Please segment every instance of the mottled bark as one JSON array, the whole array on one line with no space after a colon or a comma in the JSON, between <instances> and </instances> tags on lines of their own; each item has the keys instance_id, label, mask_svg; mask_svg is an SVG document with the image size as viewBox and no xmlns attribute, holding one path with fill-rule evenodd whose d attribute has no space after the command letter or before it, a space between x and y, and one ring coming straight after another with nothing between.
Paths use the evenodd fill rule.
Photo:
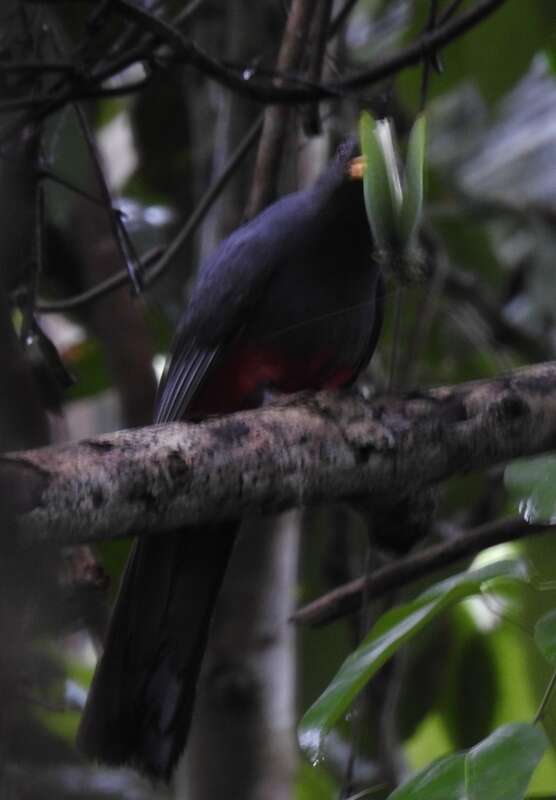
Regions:
<instances>
[{"instance_id":1,"label":"mottled bark","mask_svg":"<svg viewBox=\"0 0 556 800\"><path fill-rule=\"evenodd\" d=\"M0 458L0 483L12 483L11 497L31 542L77 543L130 534L157 533L183 525L268 513L302 505L335 501L363 494L378 495L395 503L409 494L454 475L521 456L553 449L556 445L556 363L548 362L493 379L431 390L417 395L366 400L355 392L329 393L296 397L275 406L214 419L198 424L179 423L105 435L79 443L14 454Z\"/></svg>"}]
</instances>

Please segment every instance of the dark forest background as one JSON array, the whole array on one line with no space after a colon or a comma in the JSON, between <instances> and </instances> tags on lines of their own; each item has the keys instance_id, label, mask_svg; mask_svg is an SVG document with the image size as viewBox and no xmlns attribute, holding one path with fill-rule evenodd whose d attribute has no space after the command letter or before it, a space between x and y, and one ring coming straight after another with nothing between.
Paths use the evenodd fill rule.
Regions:
<instances>
[{"instance_id":1,"label":"dark forest background","mask_svg":"<svg viewBox=\"0 0 556 800\"><path fill-rule=\"evenodd\" d=\"M0 447L5 453L150 424L157 378L198 266L236 226L280 195L313 182L345 136L356 131L361 110L393 118L402 150L416 115L424 104L428 123L425 206L420 237L430 277L401 291L393 280L387 287L385 329L377 352L360 385L368 396L463 383L556 357L556 5L550 0L455 0L261 0L254 2L203 0L3 1L0 18ZM336 586L405 557L410 549L445 543L483 525L507 519L551 523L556 519L556 462L550 456L455 478L434 492L395 507L325 507L250 524L239 545L216 619L190 748L172 788L152 787L131 771L88 765L73 748L77 724L129 543L125 540L63 549L20 547L4 487L0 557L0 798L216 798L423 798L556 796L556 741L550 699L541 704L554 664L555 552L551 533L488 549L411 586L366 599L364 611L320 627L287 622L295 609ZM295 727L369 629L383 615L454 572L483 568L501 560L524 563L528 578L509 580L501 569L423 629L382 668L322 742L303 753ZM442 761L439 784L398 786L438 757L472 748L502 730L509 747L485 751L498 784L480 783L466 793ZM545 744L531 733L536 717L544 723Z\"/></svg>"}]
</instances>

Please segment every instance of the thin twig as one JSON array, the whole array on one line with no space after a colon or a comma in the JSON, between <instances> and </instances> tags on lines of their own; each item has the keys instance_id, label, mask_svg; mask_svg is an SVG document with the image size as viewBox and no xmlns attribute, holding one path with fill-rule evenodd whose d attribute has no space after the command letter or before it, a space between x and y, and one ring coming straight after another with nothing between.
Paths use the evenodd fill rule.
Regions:
<instances>
[{"instance_id":1,"label":"thin twig","mask_svg":"<svg viewBox=\"0 0 556 800\"><path fill-rule=\"evenodd\" d=\"M528 525L523 519L517 517L495 521L462 533L454 540L429 547L381 568L366 578L360 578L343 585L299 609L291 618L295 622L314 626L328 623L342 616L357 611L360 606L365 588L374 599L393 589L402 587L418 579L475 554L493 545L516 540L552 530L555 526L540 523Z\"/></svg>"},{"instance_id":2,"label":"thin twig","mask_svg":"<svg viewBox=\"0 0 556 800\"><path fill-rule=\"evenodd\" d=\"M206 53L194 43L187 40L167 23L160 24L157 34L163 30L171 37L174 43L169 56L165 57L165 62L182 63L244 96L265 103L300 104L349 94L381 81L419 63L431 53L445 46L479 24L508 0L481 0L470 10L421 37L414 43L369 68L348 78L312 88L300 88L284 86L260 85L254 80L245 80L242 71L233 71ZM98 95L99 91L72 85L59 91L57 95L49 95L38 108L29 111L26 117L5 126L2 135L2 142L11 137L25 125L39 122L69 103L84 98ZM152 43L135 48L89 76L89 85L101 85L134 63L153 59ZM176 40L181 37L181 44L177 47Z\"/></svg>"},{"instance_id":3,"label":"thin twig","mask_svg":"<svg viewBox=\"0 0 556 800\"><path fill-rule=\"evenodd\" d=\"M463 0L453 0L450 4L441 15L439 21L442 25L444 23L452 17L462 3Z\"/></svg>"},{"instance_id":4,"label":"thin twig","mask_svg":"<svg viewBox=\"0 0 556 800\"><path fill-rule=\"evenodd\" d=\"M534 718L534 725L542 721L545 715L547 708L556 686L556 670L554 670L552 674Z\"/></svg>"},{"instance_id":5,"label":"thin twig","mask_svg":"<svg viewBox=\"0 0 556 800\"><path fill-rule=\"evenodd\" d=\"M142 259L141 266L145 286L150 286L160 277L197 229L233 174L256 140L262 127L262 115L260 115L230 157L222 173L202 197L199 203L182 228L162 255L153 262L153 257ZM54 313L76 309L93 301L126 284L128 280L127 270L122 270L96 286L71 298L63 300L41 303L36 309L42 313Z\"/></svg>"},{"instance_id":6,"label":"thin twig","mask_svg":"<svg viewBox=\"0 0 556 800\"><path fill-rule=\"evenodd\" d=\"M13 61L5 63L0 63L0 75L18 73L36 73L41 74L50 73L76 76L78 71L75 65L71 63L40 61Z\"/></svg>"},{"instance_id":7,"label":"thin twig","mask_svg":"<svg viewBox=\"0 0 556 800\"><path fill-rule=\"evenodd\" d=\"M430 55L423 60L421 85L420 90L420 112L424 110L427 102L431 68L434 66L440 72L440 67L435 50ZM424 33L431 33L435 28L437 20L438 10L438 0L430 0L430 8L429 15Z\"/></svg>"},{"instance_id":8,"label":"thin twig","mask_svg":"<svg viewBox=\"0 0 556 800\"><path fill-rule=\"evenodd\" d=\"M142 289L142 283L137 254L128 234L121 215L115 210L112 195L104 171L95 138L85 113L80 103L75 103L73 106L81 133L90 157L97 183L108 217L111 230L122 261L136 294L140 293ZM58 32L54 28L52 36L52 41L58 55L64 55Z\"/></svg>"},{"instance_id":9,"label":"thin twig","mask_svg":"<svg viewBox=\"0 0 556 800\"><path fill-rule=\"evenodd\" d=\"M313 19L311 27L310 45L311 47L309 64L306 73L306 77L309 82L316 85L321 79L324 59L333 5L333 0L321 0ZM317 136L321 131L321 123L318 103L313 103L304 110L303 123L305 132L310 136Z\"/></svg>"},{"instance_id":10,"label":"thin twig","mask_svg":"<svg viewBox=\"0 0 556 800\"><path fill-rule=\"evenodd\" d=\"M45 238L45 203L44 186L38 180L35 189L34 230L34 243L32 263L31 267L32 271L28 281L28 285L25 295L25 302L23 312L23 321L21 327L21 340L26 346L33 335L35 324L36 300L40 277L44 268Z\"/></svg>"},{"instance_id":11,"label":"thin twig","mask_svg":"<svg viewBox=\"0 0 556 800\"><path fill-rule=\"evenodd\" d=\"M253 217L276 198L281 161L287 139L291 109L284 107L273 107L266 110L257 156L250 196L247 204L246 215L248 219ZM311 23L316 7L314 0L293 0L287 20L277 60L277 67L281 72L295 71L300 65ZM279 87L284 79L276 79L276 83Z\"/></svg>"},{"instance_id":12,"label":"thin twig","mask_svg":"<svg viewBox=\"0 0 556 800\"><path fill-rule=\"evenodd\" d=\"M142 285L140 267L137 255L130 241L121 215L115 212L112 195L106 179L95 140L84 111L80 104L75 104L74 107L81 132L87 147L96 177L98 185L109 220L111 230L127 275L137 295L142 291Z\"/></svg>"},{"instance_id":13,"label":"thin twig","mask_svg":"<svg viewBox=\"0 0 556 800\"><path fill-rule=\"evenodd\" d=\"M147 76L118 86L86 89L80 85L79 91L68 94L63 103L55 101L49 102L46 98L33 95L14 100L8 100L0 103L0 114L7 114L19 111L31 111L36 108L37 116L36 120L30 119L7 127L1 132L2 136L1 144L6 142L22 127L33 122L41 122L51 115L70 104L85 100L104 99L130 95L144 89L150 80L151 76Z\"/></svg>"},{"instance_id":14,"label":"thin twig","mask_svg":"<svg viewBox=\"0 0 556 800\"><path fill-rule=\"evenodd\" d=\"M71 181L47 168L47 167L42 166L37 169L37 176L39 180L49 180L80 196L93 204L106 208L105 203L99 198L90 193L85 189L75 184Z\"/></svg>"},{"instance_id":15,"label":"thin twig","mask_svg":"<svg viewBox=\"0 0 556 800\"><path fill-rule=\"evenodd\" d=\"M191 0L191 2L187 5L176 15L172 21L172 24L176 27L178 27L193 17L206 1L207 0Z\"/></svg>"},{"instance_id":16,"label":"thin twig","mask_svg":"<svg viewBox=\"0 0 556 800\"><path fill-rule=\"evenodd\" d=\"M328 37L331 38L335 36L340 30L358 2L358 0L346 0L345 4L338 12L330 24Z\"/></svg>"},{"instance_id":17,"label":"thin twig","mask_svg":"<svg viewBox=\"0 0 556 800\"><path fill-rule=\"evenodd\" d=\"M301 89L269 86L261 87L250 81L246 81L239 75L231 74L217 61L213 59L193 44L189 43L188 51L184 54L189 65L201 71L209 77L253 99L269 103L282 103L297 104L344 95L378 82L422 61L424 57L446 45L480 23L508 0L482 0L476 6L444 26L424 35L412 44L368 69L345 79L329 83L313 89Z\"/></svg>"}]
</instances>

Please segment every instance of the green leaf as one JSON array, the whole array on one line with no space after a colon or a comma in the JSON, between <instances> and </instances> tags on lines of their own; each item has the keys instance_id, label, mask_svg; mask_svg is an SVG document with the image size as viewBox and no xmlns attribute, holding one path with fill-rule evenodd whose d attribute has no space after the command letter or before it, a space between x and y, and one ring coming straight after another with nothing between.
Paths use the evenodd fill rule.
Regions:
<instances>
[{"instance_id":1,"label":"green leaf","mask_svg":"<svg viewBox=\"0 0 556 800\"><path fill-rule=\"evenodd\" d=\"M312 767L302 760L300 760L295 787L295 800L314 800L316 797L319 800L336 800L339 788L330 777L325 770L318 767Z\"/></svg>"},{"instance_id":2,"label":"green leaf","mask_svg":"<svg viewBox=\"0 0 556 800\"><path fill-rule=\"evenodd\" d=\"M455 754L453 755L445 756L423 770L389 795L388 800L465 800L465 754Z\"/></svg>"},{"instance_id":3,"label":"green leaf","mask_svg":"<svg viewBox=\"0 0 556 800\"><path fill-rule=\"evenodd\" d=\"M493 646L490 635L477 630L476 624L470 620L470 630L460 647L450 667L442 659L442 667L449 670L446 688L446 704L442 716L445 725L456 748L468 748L488 735L496 721L495 716L500 694Z\"/></svg>"},{"instance_id":4,"label":"green leaf","mask_svg":"<svg viewBox=\"0 0 556 800\"><path fill-rule=\"evenodd\" d=\"M416 119L409 136L405 176L405 183L401 210L400 225L401 239L405 248L410 246L421 219L423 202L424 186L424 168L426 152L426 117L422 114Z\"/></svg>"},{"instance_id":5,"label":"green leaf","mask_svg":"<svg viewBox=\"0 0 556 800\"><path fill-rule=\"evenodd\" d=\"M530 459L515 461L506 467L504 479L511 496L517 503L519 511L525 520L530 523L542 522L551 523L556 523L556 457L553 453Z\"/></svg>"},{"instance_id":6,"label":"green leaf","mask_svg":"<svg viewBox=\"0 0 556 800\"><path fill-rule=\"evenodd\" d=\"M466 758L466 800L523 800L533 773L548 745L545 734L539 727L524 723L514 723L498 729L482 742L470 750Z\"/></svg>"},{"instance_id":7,"label":"green leaf","mask_svg":"<svg viewBox=\"0 0 556 800\"><path fill-rule=\"evenodd\" d=\"M556 666L556 609L549 612L537 621L535 628L534 635L537 646L549 663Z\"/></svg>"},{"instance_id":8,"label":"green leaf","mask_svg":"<svg viewBox=\"0 0 556 800\"><path fill-rule=\"evenodd\" d=\"M355 697L378 670L402 645L413 637L444 610L470 595L480 593L483 583L497 577L503 577L526 580L527 576L526 568L523 562L514 560L494 563L483 568L455 575L432 586L412 601L392 609L380 618L358 648L346 659L329 685L304 716L299 726L299 739L302 746L313 760L318 758L323 737L330 729L348 710Z\"/></svg>"},{"instance_id":9,"label":"green leaf","mask_svg":"<svg viewBox=\"0 0 556 800\"><path fill-rule=\"evenodd\" d=\"M388 800L487 800L523 800L533 773L547 747L546 737L540 728L526 723L516 723L500 727L486 739L467 752L444 757L423 770L389 795Z\"/></svg>"},{"instance_id":10,"label":"green leaf","mask_svg":"<svg viewBox=\"0 0 556 800\"><path fill-rule=\"evenodd\" d=\"M361 148L365 163L363 182L365 205L371 229L380 250L388 250L399 245L399 214L401 203L401 186L392 137L388 121L376 122L368 112L363 112L360 119L359 129Z\"/></svg>"}]
</instances>

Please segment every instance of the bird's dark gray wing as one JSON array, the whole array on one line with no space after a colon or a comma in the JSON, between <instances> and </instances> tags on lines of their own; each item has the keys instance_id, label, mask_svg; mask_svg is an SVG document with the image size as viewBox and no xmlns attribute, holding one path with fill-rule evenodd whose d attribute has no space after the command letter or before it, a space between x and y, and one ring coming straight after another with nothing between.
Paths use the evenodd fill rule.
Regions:
<instances>
[{"instance_id":1,"label":"bird's dark gray wing","mask_svg":"<svg viewBox=\"0 0 556 800\"><path fill-rule=\"evenodd\" d=\"M192 296L171 348L173 354L166 367L160 386L156 405L155 422L162 423L183 418L188 406L225 346L245 324L275 269L286 260L290 252L302 248L302 238L307 235L307 226L315 216L310 200L310 190L290 195L275 204L252 221L238 229L226 239L202 268Z\"/></svg>"},{"instance_id":2,"label":"bird's dark gray wing","mask_svg":"<svg viewBox=\"0 0 556 800\"><path fill-rule=\"evenodd\" d=\"M177 354L171 361L161 383L156 406L154 423L162 423L182 419L190 403L218 355L220 347L204 348L199 346L196 341L183 341L183 346L176 351Z\"/></svg>"}]
</instances>

